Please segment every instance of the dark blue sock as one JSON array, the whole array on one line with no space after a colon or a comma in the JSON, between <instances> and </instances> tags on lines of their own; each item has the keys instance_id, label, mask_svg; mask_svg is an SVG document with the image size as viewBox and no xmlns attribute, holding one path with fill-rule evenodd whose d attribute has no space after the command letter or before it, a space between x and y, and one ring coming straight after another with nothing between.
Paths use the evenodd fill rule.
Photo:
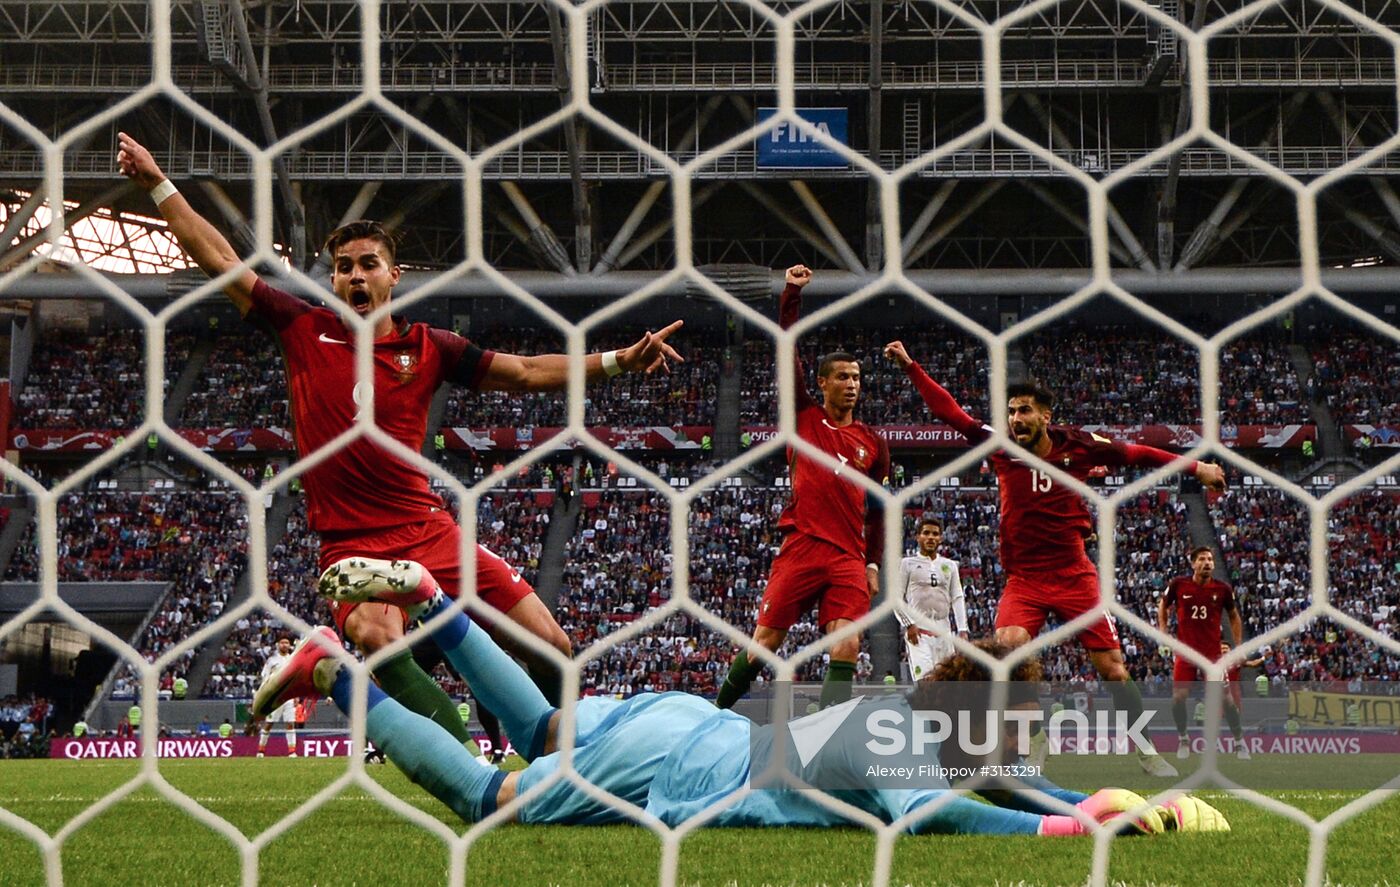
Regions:
<instances>
[{"instance_id":1,"label":"dark blue sock","mask_svg":"<svg viewBox=\"0 0 1400 887\"><path fill-rule=\"evenodd\" d=\"M348 716L350 712L350 704L352 691L353 675L349 669L341 666L337 670L332 686L330 695L339 710ZM368 687L368 710L372 710L379 704L389 697L371 680Z\"/></svg>"}]
</instances>

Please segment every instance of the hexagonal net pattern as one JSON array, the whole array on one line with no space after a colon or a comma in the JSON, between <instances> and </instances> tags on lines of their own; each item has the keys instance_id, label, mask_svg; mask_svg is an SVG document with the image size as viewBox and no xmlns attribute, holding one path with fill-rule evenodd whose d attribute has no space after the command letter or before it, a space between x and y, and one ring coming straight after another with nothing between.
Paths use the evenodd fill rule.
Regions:
<instances>
[{"instance_id":1,"label":"hexagonal net pattern","mask_svg":"<svg viewBox=\"0 0 1400 887\"><path fill-rule=\"evenodd\" d=\"M586 20L605 0L575 6L552 0L568 25L571 96L563 108L502 143L470 156L385 99L379 84L379 2L360 0L365 54L360 99L262 149L180 91L171 79L170 3L155 0L154 79L144 88L54 141L0 103L0 118L42 149L49 206L63 206L63 153L71 144L156 96L164 97L250 156L257 184L253 218L260 251L246 261L276 260L272 237L273 161L279 154L365 106L372 106L453 158L463 168L468 215L467 260L441 281L473 273L486 275L508 296L546 317L566 338L570 360L567 436L654 486L678 515L731 474L789 446L835 468L838 463L796 436L791 361L779 362L780 434L717 473L680 490L590 435L583 422L585 338L590 331L682 279L775 338L781 353L791 352L802 334L879 293L900 290L987 347L992 404L1006 400L1008 342L1055 320L1093 298L1108 296L1195 347L1200 354L1203 440L1174 462L1102 498L1056 466L1033 459L1044 473L1097 503L1102 602L1112 613L1156 642L1186 649L1123 607L1114 597L1115 522L1119 507L1197 457L1214 456L1245 472L1257 474L1305 505L1310 517L1310 606L1206 670L1212 680L1269 642L1318 617L1330 618L1381 647L1400 653L1396 643L1329 602L1326 522L1331 507L1400 465L1394 458L1319 497L1222 446L1218 381L1221 350L1237 336L1313 298L1391 341L1400 341L1398 330L1353 306L1323 286L1317 255L1318 192L1400 146L1395 138L1304 184L1210 130L1207 42L1273 3L1254 2L1193 32L1145 0L1121 0L1157 26L1177 34L1187 65L1189 124L1173 141L1104 177L1095 177L1004 124L1000 45L1007 32L1059 1L1030 2L999 18L985 20L950 0L933 0L944 13L981 32L985 121L967 134L890 172L798 117L793 66L799 20L833 3L817 0L780 11L753 0L740 1L773 27L779 114L681 164L591 106ZM544 455L529 452L470 488L417 453L408 451L374 425L373 407L362 410L353 430L258 488L173 433L160 409L166 325L173 316L223 283L215 280L155 314L90 269L78 268L89 282L138 318L146 329L147 405L145 420L129 439L48 490L5 462L0 469L37 501L41 596L0 629L3 638L48 608L118 652L141 679L143 716L152 736L160 725L158 678L165 667L257 607L309 631L268 593L262 498L362 435L443 483L462 501L464 575L473 575L476 505L491 486ZM152 661L60 600L57 589L57 499L107 468L151 433L244 498L248 515L251 597ZM647 157L674 181L675 270L576 324L570 322L487 263L482 247L483 168L524 141L570 117L582 118ZM690 255L691 179L696 171L780 123L843 155L880 185L885 264L871 284L784 330L697 272ZM1093 280L1048 310L995 334L922 290L903 273L898 186L926 166L992 134L1080 184L1087 196ZM1301 249L1301 287L1206 338L1120 288L1110 266L1110 188L1157 165L1191 142L1207 144L1290 191L1296 200ZM1 808L0 823L33 841L42 851L50 884L63 883L61 848L75 831L141 787L150 787L239 848L244 885L259 882L259 851L346 787L359 785L399 815L436 834L450 848L450 883L463 884L472 845L519 806L519 801L459 834L378 786L353 753L345 774L266 831L250 837L170 784L160 773L153 743L146 742L140 774L52 834ZM689 594L688 521L671 522L674 585L671 601L563 663L568 701L560 734L564 762L557 776L657 833L662 845L661 884L676 883L681 841L735 799L722 801L675 829L584 781L570 764L580 671L590 659L682 612L740 645L748 640L741 630L703 609ZM898 494L864 483L887 507L886 564L898 563L903 506L995 448L1015 445L1000 428L991 440ZM1334 828L1382 800L1376 791L1319 822L1267 796L1246 792L1247 799L1304 825L1311 834L1307 882L1321 885L1328 838ZM877 835L871 883L889 884L894 844L907 822L883 823L825 794L821 801ZM351 720L356 748L363 748L368 668L405 648L406 639L353 666L357 690ZM373 388L370 324L330 299L357 334L359 384ZM791 680L798 666L827 650L840 637L829 636L786 659L761 654L782 680ZM1384 35L1400 51L1400 38L1339 0L1315 0L1338 17ZM1105 884L1113 831L1096 829L1090 883ZM1034 654L1075 635L1076 624L1035 638L1023 651ZM523 645L540 645L522 629L503 619L500 627ZM892 615L895 603L888 599L852 630ZM34 269L39 257L0 277L0 288ZM1210 750L1202 773L1225 784ZM1219 735L1218 716L1207 720L1208 748ZM49 233L56 246L62 232L62 216L56 213ZM1013 663L985 660L999 678ZM430 296L440 284L421 287L412 300Z\"/></svg>"}]
</instances>

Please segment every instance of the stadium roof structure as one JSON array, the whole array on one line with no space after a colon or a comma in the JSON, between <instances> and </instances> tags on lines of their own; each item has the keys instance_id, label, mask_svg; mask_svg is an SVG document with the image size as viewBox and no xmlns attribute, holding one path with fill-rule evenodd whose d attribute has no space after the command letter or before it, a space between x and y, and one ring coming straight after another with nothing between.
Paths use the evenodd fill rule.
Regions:
<instances>
[{"instance_id":1,"label":"stadium roof structure","mask_svg":"<svg viewBox=\"0 0 1400 887\"><path fill-rule=\"evenodd\" d=\"M997 131L946 149L986 120L984 43L973 21L992 21L1016 5L979 0L939 4L909 0L831 2L797 22L793 82L797 105L844 111L849 147L886 171L917 163L930 151L944 151L900 185L901 247L909 270L1085 269L1091 264L1085 188L1070 171L1098 180L1149 156L1187 128L1191 66L1179 35L1133 5L1100 0L1051 6L1007 29L999 44L1003 125L1056 157L1053 166ZM773 22L747 3L614 0L590 13L582 41L570 42L570 19L551 3L480 0L380 4L379 103L364 103L276 157L274 240L293 264L310 269L321 237L343 219L383 218L403 231L402 260L424 269L451 267L465 257L463 168L426 131L471 155L559 112L570 99L570 46L586 46L589 103L619 127L680 163L749 130L779 95ZM1396 136L1395 49L1389 39L1317 3L1287 0L1224 28L1208 42L1209 126L1239 151L1198 142L1159 157L1110 191L1111 262L1149 275L1200 268L1296 267L1300 250L1295 196L1246 154L1305 182ZM481 233L485 257L498 268L584 275L668 269L675 261L670 175L662 162L594 122L573 116L524 140L485 165ZM174 86L262 147L351 105L364 87L361 10L353 0L173 2L170 25ZM860 275L883 264L879 182L859 166L797 168L767 163L753 141L744 141L692 174L694 264L784 265L799 261ZM0 0L0 101L52 138L103 112L153 79L151 8L143 2ZM152 212L147 198L122 184L114 165L116 129L138 133L198 207L225 222L240 249L251 250L251 158L165 98L157 98L78 139L65 156L64 196L86 212L113 209L135 225ZM1383 154L1319 195L1318 238L1323 266L1400 261L1400 201L1392 184L1400 157ZM31 193L42 183L42 154L10 127L0 126L0 199L5 268L34 248ZM1244 3L1161 0L1154 8L1196 30L1237 11ZM1348 6L1391 29L1400 21L1400 8L1375 0L1351 0ZM782 15L799 4L778 2L766 7ZM421 123L409 126L389 105Z\"/></svg>"}]
</instances>

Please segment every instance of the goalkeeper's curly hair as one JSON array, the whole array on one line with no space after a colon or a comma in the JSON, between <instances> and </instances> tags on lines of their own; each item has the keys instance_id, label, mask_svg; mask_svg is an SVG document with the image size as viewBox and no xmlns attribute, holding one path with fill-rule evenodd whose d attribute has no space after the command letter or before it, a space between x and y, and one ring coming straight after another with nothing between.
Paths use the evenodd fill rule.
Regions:
<instances>
[{"instance_id":1,"label":"goalkeeper's curly hair","mask_svg":"<svg viewBox=\"0 0 1400 887\"><path fill-rule=\"evenodd\" d=\"M931 674L920 680L908 697L912 709L919 711L939 710L948 711L970 708L984 710L989 706L993 677L988 667L958 651L937 665ZM1010 672L1011 683L1007 704L1011 706L1037 700L1037 687L1044 674L1038 658L1030 657L1017 664ZM975 641L972 646L996 659L1007 658L1015 648L989 638Z\"/></svg>"}]
</instances>

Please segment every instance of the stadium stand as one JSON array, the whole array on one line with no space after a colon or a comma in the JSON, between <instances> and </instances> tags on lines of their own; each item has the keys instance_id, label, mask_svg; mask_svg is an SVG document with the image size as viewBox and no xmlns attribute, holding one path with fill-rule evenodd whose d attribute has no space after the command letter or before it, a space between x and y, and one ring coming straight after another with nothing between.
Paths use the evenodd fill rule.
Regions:
<instances>
[{"instance_id":1,"label":"stadium stand","mask_svg":"<svg viewBox=\"0 0 1400 887\"><path fill-rule=\"evenodd\" d=\"M92 430L129 429L139 425L144 415L145 385L144 373L145 332L133 329L116 329L93 336L59 329L38 338L23 390L15 398L16 410L12 425L19 428ZM167 371L164 382L167 393L180 368L184 365L193 340L188 334L171 334L166 343Z\"/></svg>"}]
</instances>

